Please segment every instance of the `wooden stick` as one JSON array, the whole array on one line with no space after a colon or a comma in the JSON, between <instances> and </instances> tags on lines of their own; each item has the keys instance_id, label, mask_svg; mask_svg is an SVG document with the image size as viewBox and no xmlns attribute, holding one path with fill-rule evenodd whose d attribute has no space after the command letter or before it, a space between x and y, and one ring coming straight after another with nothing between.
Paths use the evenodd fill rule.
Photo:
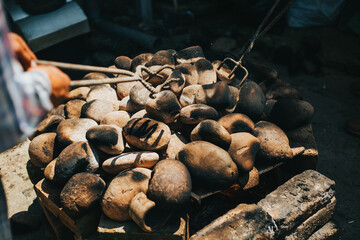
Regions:
<instances>
[{"instance_id":1,"label":"wooden stick","mask_svg":"<svg viewBox=\"0 0 360 240\"><path fill-rule=\"evenodd\" d=\"M133 72L121 69L115 69L111 68L101 67L86 65L67 63L53 61L41 60L35 60L36 63L40 65L50 65L58 67L62 69L66 69L73 70L91 72L100 72L105 73L120 74L128 76L134 76Z\"/></svg>"},{"instance_id":2,"label":"wooden stick","mask_svg":"<svg viewBox=\"0 0 360 240\"><path fill-rule=\"evenodd\" d=\"M141 79L134 77L122 77L120 78L115 78L97 79L91 79L77 80L73 80L70 82L70 86L72 87L87 86L95 85L108 84L124 82L128 82L141 81Z\"/></svg>"}]
</instances>

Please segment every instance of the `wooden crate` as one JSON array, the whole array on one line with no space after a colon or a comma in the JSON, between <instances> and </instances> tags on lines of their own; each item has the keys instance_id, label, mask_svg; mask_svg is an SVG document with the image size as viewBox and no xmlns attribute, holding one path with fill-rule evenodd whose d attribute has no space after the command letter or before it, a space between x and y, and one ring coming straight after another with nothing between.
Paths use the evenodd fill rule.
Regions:
<instances>
[{"instance_id":1,"label":"wooden crate","mask_svg":"<svg viewBox=\"0 0 360 240\"><path fill-rule=\"evenodd\" d=\"M96 230L98 225L101 213L100 209L97 209L79 218L74 219L67 215L59 206L58 201L60 190L51 185L45 179L41 179L34 187L40 204L46 217L59 240L67 240L72 239L79 240L86 239L92 235L96 234Z\"/></svg>"}]
</instances>

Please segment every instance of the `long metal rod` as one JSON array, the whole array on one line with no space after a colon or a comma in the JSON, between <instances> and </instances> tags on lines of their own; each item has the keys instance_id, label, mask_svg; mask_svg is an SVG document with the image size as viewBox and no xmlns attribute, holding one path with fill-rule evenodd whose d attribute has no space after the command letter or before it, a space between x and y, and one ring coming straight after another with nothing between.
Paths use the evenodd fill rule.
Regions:
<instances>
[{"instance_id":1,"label":"long metal rod","mask_svg":"<svg viewBox=\"0 0 360 240\"><path fill-rule=\"evenodd\" d=\"M105 73L120 74L128 76L134 76L133 72L121 69L115 69L111 68L101 67L86 65L67 63L54 61L40 60L35 60L36 63L42 65L50 65L55 66L62 69L66 69L73 70L89 72L100 72Z\"/></svg>"},{"instance_id":2,"label":"long metal rod","mask_svg":"<svg viewBox=\"0 0 360 240\"><path fill-rule=\"evenodd\" d=\"M70 82L70 86L73 87L86 86L97 85L106 84L110 84L124 82L129 82L140 81L142 80L136 77L122 77L120 78L115 78L97 79L91 79L77 80L73 80Z\"/></svg>"}]
</instances>

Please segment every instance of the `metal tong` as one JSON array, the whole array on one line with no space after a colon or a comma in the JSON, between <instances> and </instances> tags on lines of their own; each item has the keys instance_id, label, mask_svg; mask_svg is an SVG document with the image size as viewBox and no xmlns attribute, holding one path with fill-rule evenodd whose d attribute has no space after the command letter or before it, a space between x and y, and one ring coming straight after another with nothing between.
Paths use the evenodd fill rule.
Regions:
<instances>
[{"instance_id":1,"label":"metal tong","mask_svg":"<svg viewBox=\"0 0 360 240\"><path fill-rule=\"evenodd\" d=\"M72 70L88 72L93 72L110 73L115 75L117 77L113 78L96 79L72 80L71 83L71 87L87 86L105 84L109 84L125 82L129 82L138 81L142 83L144 87L150 91L153 94L160 92L163 88L163 87L171 82L176 81L176 79L168 79L161 84L155 88L151 84L147 82L152 78L156 76L162 78L164 77L159 73L165 69L174 69L174 67L167 65L160 67L157 71L153 71L146 67L142 65L137 66L136 71L132 72L127 70L102 67L86 65L68 63L52 61L40 60L35 60L36 64L43 65L50 65L58 67L58 68ZM142 73L144 72L148 73L148 77L144 80Z\"/></svg>"},{"instance_id":2,"label":"metal tong","mask_svg":"<svg viewBox=\"0 0 360 240\"><path fill-rule=\"evenodd\" d=\"M253 48L256 40L264 34L282 17L295 1L296 0L290 0L280 12L275 16L271 22L269 22L265 27L265 25L269 20L269 19L272 15L276 7L277 7L281 0L276 0L276 1L262 21L257 30L253 36L248 42L248 43L244 45L241 51L242 52L241 56L238 61L237 61L230 57L225 58L220 64L217 70L221 70L220 69L227 61L231 62L235 65L228 76L229 79L234 75L236 70L240 68L245 72L244 76L239 85L241 86L248 76L248 71L242 64L242 62L245 57Z\"/></svg>"}]
</instances>

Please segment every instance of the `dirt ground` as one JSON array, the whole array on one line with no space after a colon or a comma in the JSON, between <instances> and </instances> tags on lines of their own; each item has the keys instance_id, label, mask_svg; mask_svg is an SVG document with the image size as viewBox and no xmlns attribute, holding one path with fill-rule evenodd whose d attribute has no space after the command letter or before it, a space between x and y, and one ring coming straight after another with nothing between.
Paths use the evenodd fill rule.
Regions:
<instances>
[{"instance_id":1,"label":"dirt ground","mask_svg":"<svg viewBox=\"0 0 360 240\"><path fill-rule=\"evenodd\" d=\"M319 154L318 171L336 182L336 189L337 205L334 220L343 230L341 240L360 239L360 207L357 203L360 198L360 169L360 137L354 136L345 131L345 123L347 119L356 117L360 119L360 96L355 96L350 93L350 84L356 81L360 81L360 37L338 30L337 26L302 29L292 29L284 27L267 34L262 38L258 42L249 58L271 66L279 72L280 78L302 92L304 99L312 104L316 110L312 123ZM0 154L0 173L3 177L9 208L9 217L16 213L29 210L42 219L41 229L26 234L16 235L14 239L24 240L53 239L54 237L42 214L26 169L26 164L29 158L27 154L28 140L15 148ZM231 51L236 53L253 32L254 28L235 23L226 25L227 17L221 18L223 22L210 25L214 28L211 35L205 40L194 36L194 30L198 24L200 30L207 32L201 26L209 20L209 15L197 20L188 31L177 28L174 34L166 37L167 42L161 47L178 49L197 44L204 45L205 53L217 58L221 55L211 50L211 45L220 37L226 35L236 41L236 45ZM289 73L289 67L285 64L276 63L273 59L273 54L278 46L286 45L295 50L300 49L301 41L306 36L316 37L320 42L322 50L319 56L321 63L318 67L318 71L309 73L301 69L295 73ZM39 53L41 57L49 56L57 61L57 55L45 52ZM114 55L128 55L117 49ZM145 50L139 49L132 53L132 57ZM86 48L83 52L90 51Z\"/></svg>"}]
</instances>

